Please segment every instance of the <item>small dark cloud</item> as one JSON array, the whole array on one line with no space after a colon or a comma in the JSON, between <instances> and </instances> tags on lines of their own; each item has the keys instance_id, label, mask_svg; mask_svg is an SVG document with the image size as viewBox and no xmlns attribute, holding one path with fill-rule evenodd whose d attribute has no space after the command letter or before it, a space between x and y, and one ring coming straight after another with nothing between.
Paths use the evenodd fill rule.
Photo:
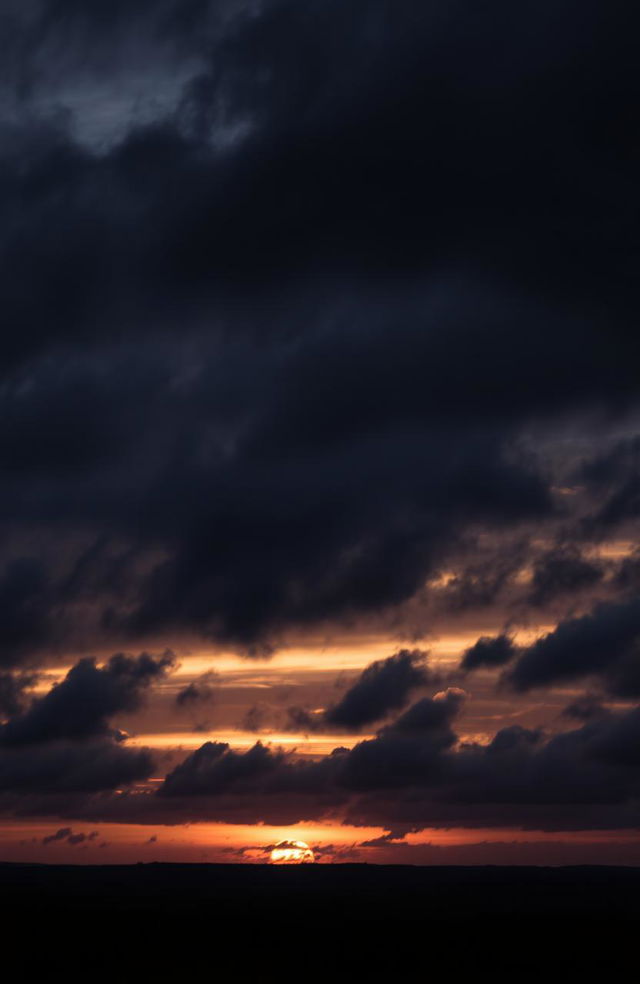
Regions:
<instances>
[{"instance_id":1,"label":"small dark cloud","mask_svg":"<svg viewBox=\"0 0 640 984\"><path fill-rule=\"evenodd\" d=\"M455 718L467 696L466 692L460 688L450 687L431 698L423 698L411 706L399 717L380 731L378 736L421 734L430 734L448 729L450 722Z\"/></svg>"},{"instance_id":2,"label":"small dark cloud","mask_svg":"<svg viewBox=\"0 0 640 984\"><path fill-rule=\"evenodd\" d=\"M59 828L54 834L45 836L42 840L42 844L46 845L52 843L67 839L72 833L72 829L68 826L63 828Z\"/></svg>"},{"instance_id":3,"label":"small dark cloud","mask_svg":"<svg viewBox=\"0 0 640 984\"><path fill-rule=\"evenodd\" d=\"M513 659L517 651L511 638L505 634L493 637L485 636L479 638L476 643L465 651L460 667L463 672L469 672L481 668L491 668L503 666Z\"/></svg>"},{"instance_id":4,"label":"small dark cloud","mask_svg":"<svg viewBox=\"0 0 640 984\"><path fill-rule=\"evenodd\" d=\"M217 676L213 671L209 671L196 680L191 682L176 695L176 703L180 708L188 707L213 700L215 691L214 686Z\"/></svg>"},{"instance_id":5,"label":"small dark cloud","mask_svg":"<svg viewBox=\"0 0 640 984\"><path fill-rule=\"evenodd\" d=\"M566 706L562 711L562 716L571 719L585 722L609 713L598 697L586 695L576 699Z\"/></svg>"},{"instance_id":6,"label":"small dark cloud","mask_svg":"<svg viewBox=\"0 0 640 984\"><path fill-rule=\"evenodd\" d=\"M58 829L55 833L44 837L41 842L45 846L49 844L63 842L67 843L72 846L90 843L98 837L99 833L96 831L90 833L80 832L75 833L71 827L64 827Z\"/></svg>"},{"instance_id":7,"label":"small dark cloud","mask_svg":"<svg viewBox=\"0 0 640 984\"><path fill-rule=\"evenodd\" d=\"M336 705L326 710L325 719L328 725L354 730L381 719L405 705L414 689L426 686L430 679L426 666L426 653L419 650L402 650L386 659L377 661L369 665Z\"/></svg>"},{"instance_id":8,"label":"small dark cloud","mask_svg":"<svg viewBox=\"0 0 640 984\"><path fill-rule=\"evenodd\" d=\"M390 845L399 846L407 846L403 839L403 835L399 835L392 832L386 832L378 837L364 841L358 843L358 847L363 848L382 847L386 847Z\"/></svg>"}]
</instances>

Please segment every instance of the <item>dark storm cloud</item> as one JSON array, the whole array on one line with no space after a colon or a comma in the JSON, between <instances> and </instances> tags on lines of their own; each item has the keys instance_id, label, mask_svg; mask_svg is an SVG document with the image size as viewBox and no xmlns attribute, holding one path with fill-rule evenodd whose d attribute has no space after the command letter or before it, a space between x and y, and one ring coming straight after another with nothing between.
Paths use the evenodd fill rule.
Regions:
<instances>
[{"instance_id":1,"label":"dark storm cloud","mask_svg":"<svg viewBox=\"0 0 640 984\"><path fill-rule=\"evenodd\" d=\"M137 657L121 654L113 655L104 667L98 667L93 660L83 659L70 670L63 681L40 698L34 700L28 710L14 717L0 729L0 746L11 746L62 740L76 740L115 735L109 720L116 714L137 709L141 704L145 690L174 666L175 660L170 652L158 657L144 653Z\"/></svg>"},{"instance_id":2,"label":"dark storm cloud","mask_svg":"<svg viewBox=\"0 0 640 984\"><path fill-rule=\"evenodd\" d=\"M489 668L506 665L515 655L517 650L511 638L505 635L501 635L493 637L484 636L478 639L476 643L465 651L461 664L461 668L465 673L479 668Z\"/></svg>"},{"instance_id":3,"label":"dark storm cloud","mask_svg":"<svg viewBox=\"0 0 640 984\"><path fill-rule=\"evenodd\" d=\"M600 493L604 500L598 511L585 524L588 530L598 529L607 530L623 522L640 518L640 438L634 437L619 442L611 449L584 465L577 478L583 480Z\"/></svg>"},{"instance_id":4,"label":"dark storm cloud","mask_svg":"<svg viewBox=\"0 0 640 984\"><path fill-rule=\"evenodd\" d=\"M112 740L96 738L82 742L52 741L30 746L0 747L0 791L24 794L63 794L92 793L115 788L148 778L156 763L147 749L130 749Z\"/></svg>"},{"instance_id":5,"label":"dark storm cloud","mask_svg":"<svg viewBox=\"0 0 640 984\"><path fill-rule=\"evenodd\" d=\"M437 676L429 671L427 665L427 652L403 649L385 659L375 661L368 665L346 691L340 700L323 711L299 706L287 707L284 729L290 732L308 733L339 730L356 732L371 724L387 717L407 704L413 692L437 680Z\"/></svg>"},{"instance_id":6,"label":"dark storm cloud","mask_svg":"<svg viewBox=\"0 0 640 984\"><path fill-rule=\"evenodd\" d=\"M155 766L155 760L146 748L125 748L126 735L113 727L110 719L119 713L138 709L148 688L174 666L172 654L154 656L144 653L136 657L116 653L102 668L90 659L80 660L67 674L62 682L54 686L43 696L33 698L26 710L22 690L17 693L21 699L14 703L14 713L0 729L0 789L4 793L59 795L86 794L115 789L147 778ZM14 685L32 686L33 680L25 677L13 677Z\"/></svg>"},{"instance_id":7,"label":"dark storm cloud","mask_svg":"<svg viewBox=\"0 0 640 984\"><path fill-rule=\"evenodd\" d=\"M574 545L564 545L545 554L536 563L534 567L530 600L533 605L541 606L563 595L594 587L603 579L605 567L600 563L585 559Z\"/></svg>"},{"instance_id":8,"label":"dark storm cloud","mask_svg":"<svg viewBox=\"0 0 640 984\"><path fill-rule=\"evenodd\" d=\"M0 716L10 718L23 712L27 703L27 695L29 690L34 687L38 679L37 674L22 674L0 673Z\"/></svg>"},{"instance_id":9,"label":"dark storm cloud","mask_svg":"<svg viewBox=\"0 0 640 984\"><path fill-rule=\"evenodd\" d=\"M620 803L640 795L637 744L640 715L638 708L628 713L608 716L587 723L579 729L557 735L544 742L540 733L515 726L500 731L486 749L472 749L463 753L453 769L452 796L461 800L482 802L541 803L560 806L565 803Z\"/></svg>"},{"instance_id":10,"label":"dark storm cloud","mask_svg":"<svg viewBox=\"0 0 640 984\"><path fill-rule=\"evenodd\" d=\"M207 742L180 764L166 777L161 789L162 795L170 796L183 795L214 795L225 792L230 787L242 786L276 769L282 759L281 755L273 752L259 742L246 752L240 753L231 750L227 743Z\"/></svg>"},{"instance_id":11,"label":"dark storm cloud","mask_svg":"<svg viewBox=\"0 0 640 984\"><path fill-rule=\"evenodd\" d=\"M622 697L640 697L640 599L634 597L627 601L603 603L595 607L591 613L563 621L552 631L522 651L516 663L506 675L507 681L518 690L526 690L593 676L598 679L610 694Z\"/></svg>"},{"instance_id":12,"label":"dark storm cloud","mask_svg":"<svg viewBox=\"0 0 640 984\"><path fill-rule=\"evenodd\" d=\"M419 650L403 650L383 660L375 661L366 668L337 704L327 710L324 716L327 724L353 730L357 730L368 724L377 721L406 704L412 691L427 684L430 679L425 662L426 654Z\"/></svg>"},{"instance_id":13,"label":"dark storm cloud","mask_svg":"<svg viewBox=\"0 0 640 984\"><path fill-rule=\"evenodd\" d=\"M462 702L462 691L449 691L439 699L424 698L410 708L394 723L381 731L376 738L359 743L345 757L339 773L338 783L353 790L400 788L434 782L440 770L443 752L455 744L456 736L451 726Z\"/></svg>"},{"instance_id":14,"label":"dark storm cloud","mask_svg":"<svg viewBox=\"0 0 640 984\"><path fill-rule=\"evenodd\" d=\"M637 202L633 114L638 96L633 14L628 5L546 1L523 11L498 2L491 17L450 3L326 2L107 4L51 3L11 5L2 42L10 83L2 90L0 142L0 308L7 327L0 395L1 513L13 537L2 544L0 661L14 667L65 647L202 636L266 654L288 631L385 612L417 595L471 523L495 528L553 517L547 472L517 441L523 425L561 413L627 407L638 395L637 361L635 243L628 220ZM130 69L145 65L161 109L141 115ZM488 574L477 578L495 598L504 581Z\"/></svg>"},{"instance_id":15,"label":"dark storm cloud","mask_svg":"<svg viewBox=\"0 0 640 984\"><path fill-rule=\"evenodd\" d=\"M571 139L595 137L608 124L610 138L591 150L622 170L631 163L622 121L608 120L604 111L620 94L633 103L625 66L634 54L623 33L623 9L616 3L606 15L593 4L581 6L584 47L576 62L569 5L543 3L536 14L515 21L506 4L497 4L496 17L471 20L439 16L438 6L376 4L296 3L265 3L258 14L237 20L223 37L211 38L210 65L187 89L181 112L159 131L141 132L100 160L46 130L21 153L31 166L7 177L23 181L29 204L23 234L8 243L16 254L38 222L65 214L65 234L31 258L42 280L46 260L57 259L45 281L57 311L66 300L70 319L56 319L55 329L68 332L97 295L113 304L147 303L158 314L164 292L183 309L211 296L212 277L218 292L237 276L276 280L284 268L308 267L314 258L366 272L372 267L413 272L461 242L473 253L475 236L502 258L518 222L527 219L529 237L520 233L516 243L532 257L531 233L552 247L551 265L569 241L593 261L594 242L581 243L573 228L580 220L579 202L589 197L599 209L582 222L620 224L571 170L577 163ZM108 16L48 6L43 26L86 55L87 45L104 46L110 25L127 17L125 7ZM214 4L201 4L184 17L185 4L162 5L167 37L193 45L200 55ZM228 161L207 153L207 138L219 128L221 105L230 126L248 120L251 134ZM537 208L547 194L563 190L567 203L557 197L555 239ZM585 113L584 89L599 95L602 104ZM607 31L613 58L593 49ZM91 216L102 236L91 236L82 218ZM490 58L504 49L505 34L515 58ZM61 202L47 194L52 187L68 192ZM458 46L466 57L452 63L450 52ZM573 109L571 133L566 133L566 110ZM70 280L82 289L71 299ZM25 301L21 279L13 287ZM164 195L169 182L180 194ZM81 38L69 28L82 22ZM528 196L518 194L529 177ZM516 203L523 214L508 214ZM151 304L151 284L159 299ZM106 250L109 264L99 267Z\"/></svg>"}]
</instances>

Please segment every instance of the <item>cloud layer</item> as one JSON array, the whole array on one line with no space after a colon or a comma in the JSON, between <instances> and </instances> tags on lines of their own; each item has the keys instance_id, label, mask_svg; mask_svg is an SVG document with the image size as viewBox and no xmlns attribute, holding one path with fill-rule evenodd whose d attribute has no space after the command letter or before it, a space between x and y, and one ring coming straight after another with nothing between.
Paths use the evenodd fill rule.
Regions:
<instances>
[{"instance_id":1,"label":"cloud layer","mask_svg":"<svg viewBox=\"0 0 640 984\"><path fill-rule=\"evenodd\" d=\"M161 1L12 0L4 5L0 38L0 309L5 330L0 388L0 787L9 809L43 811L57 794L89 815L316 818L331 808L359 821L575 824L628 823L637 795L637 701L640 696L640 502L637 233L637 14L623 0L542 0L527 6L496 0L488 13L460 0ZM260 742L244 753L218 739L172 763L158 797L132 789L160 766L147 749L128 746L117 718L142 719L145 696L167 716L226 700L223 679L199 672L165 698L159 691L177 651L264 658L294 645L353 637L389 641L387 654L326 699L265 696L264 708L289 732L376 733L312 762ZM569 686L548 729L513 723L529 693L547 695ZM443 628L460 642L437 683L422 650ZM515 703L505 721L483 705L473 728L473 707L498 697ZM46 673L64 664L66 677L47 692ZM255 731L264 719L258 705L244 717Z\"/></svg>"}]
</instances>

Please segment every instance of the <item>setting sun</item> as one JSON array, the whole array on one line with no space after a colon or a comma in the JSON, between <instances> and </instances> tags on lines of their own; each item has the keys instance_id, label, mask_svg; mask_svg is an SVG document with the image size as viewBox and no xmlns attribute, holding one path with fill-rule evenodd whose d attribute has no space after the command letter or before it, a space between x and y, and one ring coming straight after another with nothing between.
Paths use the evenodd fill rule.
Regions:
<instances>
[{"instance_id":1,"label":"setting sun","mask_svg":"<svg viewBox=\"0 0 640 984\"><path fill-rule=\"evenodd\" d=\"M306 843L296 840L289 841L280 841L272 850L270 856L270 862L273 864L291 864L315 862L315 857L313 851Z\"/></svg>"}]
</instances>

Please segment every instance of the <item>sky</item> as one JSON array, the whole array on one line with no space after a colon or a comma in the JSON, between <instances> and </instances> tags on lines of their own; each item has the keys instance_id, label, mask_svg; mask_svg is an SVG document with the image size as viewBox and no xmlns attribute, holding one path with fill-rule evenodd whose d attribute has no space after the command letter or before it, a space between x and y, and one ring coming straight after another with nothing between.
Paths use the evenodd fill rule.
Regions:
<instances>
[{"instance_id":1,"label":"sky","mask_svg":"<svg viewBox=\"0 0 640 984\"><path fill-rule=\"evenodd\" d=\"M0 303L4 328L0 381L0 860L99 863L166 861L265 862L278 842L308 843L317 861L437 864L640 864L640 300L637 15L626 1L404 0L3 0L0 11Z\"/></svg>"}]
</instances>

